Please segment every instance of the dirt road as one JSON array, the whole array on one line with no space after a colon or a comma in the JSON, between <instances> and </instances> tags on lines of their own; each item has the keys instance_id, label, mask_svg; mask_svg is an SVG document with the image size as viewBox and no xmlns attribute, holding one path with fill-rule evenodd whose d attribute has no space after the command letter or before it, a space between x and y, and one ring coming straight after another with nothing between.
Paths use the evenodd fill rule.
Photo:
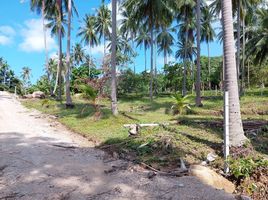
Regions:
<instances>
[{"instance_id":1,"label":"dirt road","mask_svg":"<svg viewBox=\"0 0 268 200\"><path fill-rule=\"evenodd\" d=\"M8 93L0 92L0 200L4 199L37 200L58 200L110 199L137 199L141 200L146 199L165 199L188 200L228 200L234 199L232 196L203 184L193 177L169 177L157 176L149 180L146 173L133 171L128 167L130 164L124 161L108 159L104 152L96 149L87 141L78 135L74 134L67 130L62 126L56 124L54 120L41 114L36 111L30 111L26 109Z\"/></svg>"}]
</instances>

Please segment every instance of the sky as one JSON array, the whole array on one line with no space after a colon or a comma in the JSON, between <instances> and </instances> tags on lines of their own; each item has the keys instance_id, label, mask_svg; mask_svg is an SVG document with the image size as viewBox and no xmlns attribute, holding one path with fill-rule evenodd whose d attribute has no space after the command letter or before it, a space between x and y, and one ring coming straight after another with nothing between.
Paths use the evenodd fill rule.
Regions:
<instances>
[{"instance_id":1,"label":"sky","mask_svg":"<svg viewBox=\"0 0 268 200\"><path fill-rule=\"evenodd\" d=\"M32 71L31 82L35 83L37 79L45 73L44 70L45 58L43 34L42 23L41 16L35 13L30 10L30 0L1 0L0 15L0 57L3 57L8 63L17 76L20 76L22 68L25 66L31 67ZM74 0L77 9L79 13L79 16L73 18L72 33L72 45L80 41L81 39L76 37L78 30L82 23L85 14L92 14L96 13L96 9L100 6L102 0ZM55 37L50 35L50 30L47 30L47 44L50 57L54 57L57 52L57 41ZM138 47L136 50L138 55L135 59L136 72L140 72L144 70L144 50ZM217 56L222 55L222 46L217 41L210 43L210 56ZM97 60L101 59L103 51L103 45L101 45L92 49L91 51L93 55ZM163 55L159 54L156 61L158 70L161 70L163 66ZM201 55L207 55L207 45L203 42L201 45ZM174 55L169 56L169 61L175 61ZM66 45L66 37L62 40L65 47ZM105 2L111 7L109 1ZM147 54L149 61L149 50ZM128 67L133 68L133 64ZM214 25L215 29L218 25ZM87 52L89 48L85 48ZM176 47L173 47L175 52Z\"/></svg>"}]
</instances>

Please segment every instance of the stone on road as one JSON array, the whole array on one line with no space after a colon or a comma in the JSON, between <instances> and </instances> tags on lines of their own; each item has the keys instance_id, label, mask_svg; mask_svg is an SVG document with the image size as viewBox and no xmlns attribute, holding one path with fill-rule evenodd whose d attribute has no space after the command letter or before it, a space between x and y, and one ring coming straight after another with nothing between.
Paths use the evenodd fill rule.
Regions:
<instances>
[{"instance_id":1,"label":"stone on road","mask_svg":"<svg viewBox=\"0 0 268 200\"><path fill-rule=\"evenodd\" d=\"M12 95L5 92L0 92L0 199L39 200L57 200L112 199L116 200L125 199L164 199L187 200L230 200L235 198L231 195L227 194L223 191L214 189L209 186L203 184L194 177L172 177L156 176L149 180L145 173L124 169L112 171L109 173L105 173L114 166L122 166L127 164L125 161L117 160L110 162L104 162L105 152L96 149L84 138L67 130L61 125L51 126L55 121L36 111L31 111L23 107Z\"/></svg>"}]
</instances>

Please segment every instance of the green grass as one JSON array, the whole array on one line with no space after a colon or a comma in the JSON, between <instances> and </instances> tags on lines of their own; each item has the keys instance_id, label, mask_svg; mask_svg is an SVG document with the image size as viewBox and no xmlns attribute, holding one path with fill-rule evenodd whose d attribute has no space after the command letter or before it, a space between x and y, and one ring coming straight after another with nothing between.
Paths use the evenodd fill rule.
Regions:
<instances>
[{"instance_id":1,"label":"green grass","mask_svg":"<svg viewBox=\"0 0 268 200\"><path fill-rule=\"evenodd\" d=\"M105 100L101 101L102 118L98 121L94 121L94 110L90 103L78 98L74 98L75 108L71 110L66 110L64 104L51 100L23 100L22 102L26 107L36 109L48 114L57 115L60 122L72 130L81 134L96 142L102 146L106 146L110 152L116 151L123 157L145 162L159 168L164 167L176 167L181 156L189 163L194 163L203 160L209 152L214 151L221 155L222 147L222 138L223 132L222 127L218 127L208 124L208 122L222 121L223 99L219 92L217 96L214 92L205 92L203 99L203 107L194 107L194 96L190 96L190 101L192 105L192 110L186 115L175 115L170 114L170 109L173 103L173 99L168 95L163 95L156 98L152 102L147 98L142 96L128 95L119 99L119 109L120 113L116 118L111 114L109 101ZM241 98L241 110L243 119L258 120L264 120L268 121L268 89L264 92L263 96L260 96L260 91L256 90L246 91L246 95ZM155 122L159 123L172 122L177 122L177 124L171 125L166 129L161 127L155 128L144 128L138 137L129 137L127 129L123 128L123 125L129 123L152 123ZM267 144L252 141L260 149L260 153L267 154ZM264 141L267 141L267 134L263 132ZM83 107L88 106L82 114Z\"/></svg>"}]
</instances>

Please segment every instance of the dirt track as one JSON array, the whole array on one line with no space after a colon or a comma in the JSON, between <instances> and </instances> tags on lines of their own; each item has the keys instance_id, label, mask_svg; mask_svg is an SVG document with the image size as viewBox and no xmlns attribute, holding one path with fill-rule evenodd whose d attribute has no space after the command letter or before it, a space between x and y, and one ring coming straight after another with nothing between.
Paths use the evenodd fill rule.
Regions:
<instances>
[{"instance_id":1,"label":"dirt track","mask_svg":"<svg viewBox=\"0 0 268 200\"><path fill-rule=\"evenodd\" d=\"M107 157L104 152L96 149L87 141L78 135L72 133L59 124L55 125L55 121L36 111L30 111L26 109L8 93L0 92L0 200L5 199L39 200L48 199L62 200L106 199L137 199L141 200L146 199L165 199L188 200L228 200L234 199L232 196L203 184L194 177L169 177L157 176L152 179L148 179L145 172L136 172L128 168L129 163L119 160L113 160ZM108 169L111 173L105 173ZM109 169L119 169L114 171Z\"/></svg>"}]
</instances>

